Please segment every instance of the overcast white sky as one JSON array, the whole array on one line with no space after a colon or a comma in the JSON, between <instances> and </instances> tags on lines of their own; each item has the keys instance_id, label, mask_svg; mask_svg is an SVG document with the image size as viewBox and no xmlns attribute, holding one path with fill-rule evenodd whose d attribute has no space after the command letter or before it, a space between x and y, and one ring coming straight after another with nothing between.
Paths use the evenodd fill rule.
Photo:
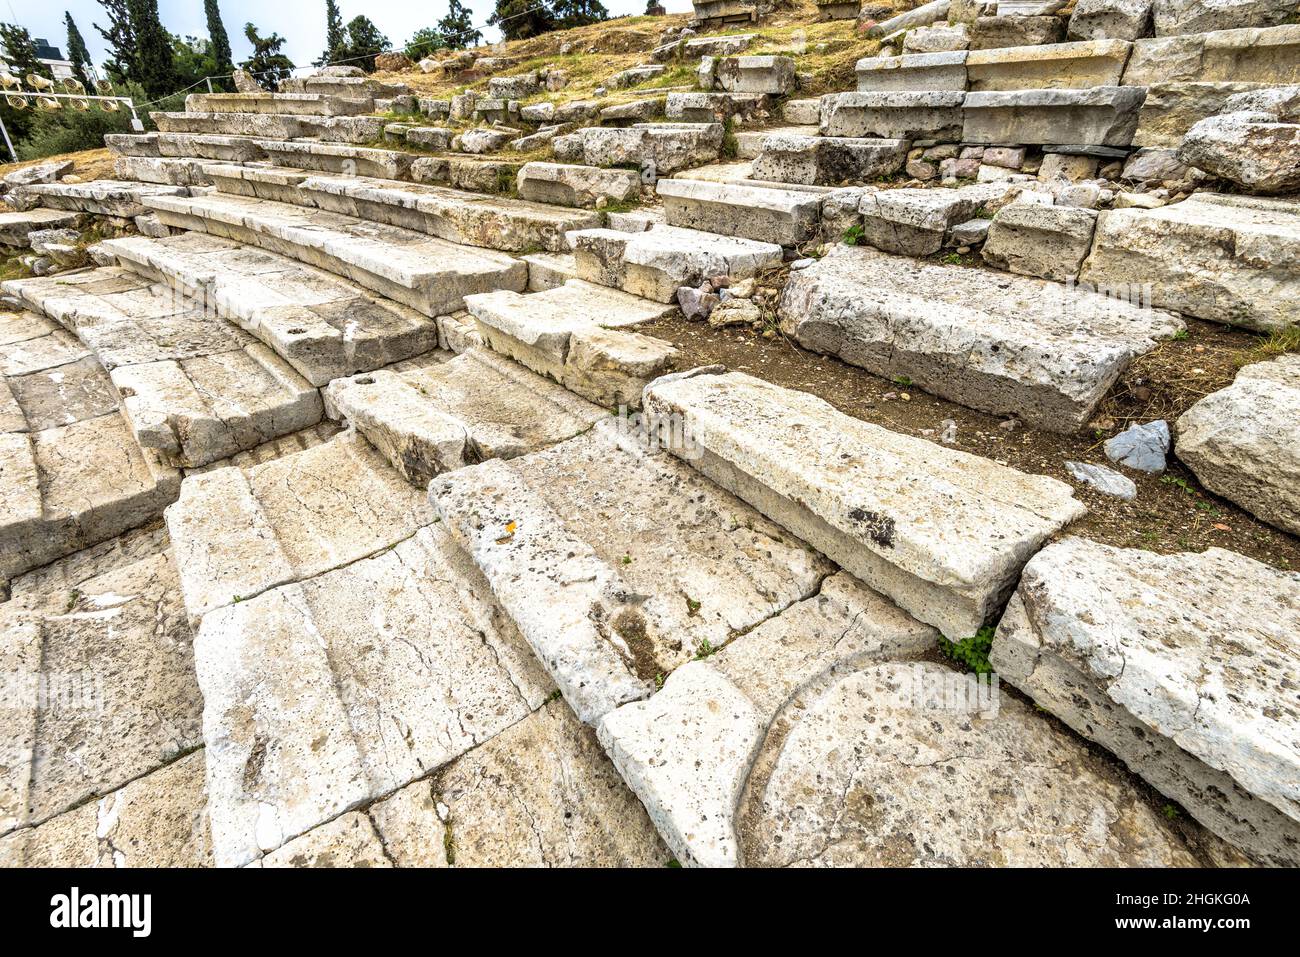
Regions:
<instances>
[{"instance_id":1,"label":"overcast white sky","mask_svg":"<svg viewBox=\"0 0 1300 957\"><path fill-rule=\"evenodd\" d=\"M324 49L326 0L219 0L223 21L229 34L236 63L252 54L243 34L243 25L251 19L263 35L276 31L287 39L285 51L298 66L308 66ZM106 57L106 47L92 23L106 23L98 0L0 0L0 19L25 26L34 37L44 38L66 52L65 10L71 12L97 64ZM344 22L364 12L398 48L417 30L435 24L447 12L447 0L424 3L396 0L339 0ZM161 20L169 31L183 35L207 36L203 0L159 0ZM644 13L646 0L602 0L612 15ZM467 4L474 12L476 25L484 25L494 6L494 0L468 0ZM690 0L663 0L668 12L686 12L691 8ZM488 40L498 39L495 30L483 29Z\"/></svg>"}]
</instances>

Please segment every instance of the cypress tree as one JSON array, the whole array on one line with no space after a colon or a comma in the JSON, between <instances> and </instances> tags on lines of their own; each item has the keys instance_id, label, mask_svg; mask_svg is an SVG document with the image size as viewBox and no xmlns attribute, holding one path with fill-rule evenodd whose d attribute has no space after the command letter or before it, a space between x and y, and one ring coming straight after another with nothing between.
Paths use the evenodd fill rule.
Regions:
<instances>
[{"instance_id":1,"label":"cypress tree","mask_svg":"<svg viewBox=\"0 0 1300 957\"><path fill-rule=\"evenodd\" d=\"M232 53L228 35L222 20L217 0L204 0L204 4L209 38L211 46L211 53L215 62L217 73L226 74L233 71Z\"/></svg>"},{"instance_id":2,"label":"cypress tree","mask_svg":"<svg viewBox=\"0 0 1300 957\"><path fill-rule=\"evenodd\" d=\"M157 0L126 0L136 41L136 54L141 84L150 97L162 96L176 91L179 82L174 65L172 44L170 35L161 24Z\"/></svg>"},{"instance_id":3,"label":"cypress tree","mask_svg":"<svg viewBox=\"0 0 1300 957\"><path fill-rule=\"evenodd\" d=\"M115 84L139 83L141 79L140 64L137 54L135 33L130 13L127 6L128 0L99 0L105 12L109 24L107 29L94 22L94 27L109 46L109 55L104 65L108 76Z\"/></svg>"},{"instance_id":4,"label":"cypress tree","mask_svg":"<svg viewBox=\"0 0 1300 957\"><path fill-rule=\"evenodd\" d=\"M327 29L326 48L314 65L321 66L336 62L345 56L347 42L339 8L335 0L326 0Z\"/></svg>"},{"instance_id":5,"label":"cypress tree","mask_svg":"<svg viewBox=\"0 0 1300 957\"><path fill-rule=\"evenodd\" d=\"M67 30L67 55L72 64L74 76L88 89L92 87L88 68L91 64L91 58L83 37L69 11L65 11L65 22Z\"/></svg>"}]
</instances>

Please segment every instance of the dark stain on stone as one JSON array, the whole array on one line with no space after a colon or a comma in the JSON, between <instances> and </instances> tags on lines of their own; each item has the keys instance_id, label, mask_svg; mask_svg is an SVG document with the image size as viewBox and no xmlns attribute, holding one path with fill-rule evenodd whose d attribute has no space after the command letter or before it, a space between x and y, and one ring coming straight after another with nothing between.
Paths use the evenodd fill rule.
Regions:
<instances>
[{"instance_id":1,"label":"dark stain on stone","mask_svg":"<svg viewBox=\"0 0 1300 957\"><path fill-rule=\"evenodd\" d=\"M893 518L873 511L860 508L855 508L850 511L849 516L853 521L863 525L866 532L871 541L884 548L892 548L895 543L895 522Z\"/></svg>"}]
</instances>

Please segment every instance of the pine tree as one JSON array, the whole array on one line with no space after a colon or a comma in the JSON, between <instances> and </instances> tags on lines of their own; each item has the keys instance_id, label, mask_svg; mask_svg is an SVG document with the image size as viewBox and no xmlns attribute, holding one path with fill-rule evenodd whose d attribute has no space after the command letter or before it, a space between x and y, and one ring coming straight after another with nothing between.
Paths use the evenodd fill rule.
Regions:
<instances>
[{"instance_id":1,"label":"pine tree","mask_svg":"<svg viewBox=\"0 0 1300 957\"><path fill-rule=\"evenodd\" d=\"M437 30L445 46L451 49L463 49L471 45L476 45L482 42L483 38L482 32L474 28L472 17L472 11L458 0L450 0L449 12L438 22Z\"/></svg>"},{"instance_id":2,"label":"pine tree","mask_svg":"<svg viewBox=\"0 0 1300 957\"><path fill-rule=\"evenodd\" d=\"M12 73L20 78L23 88L31 89L26 77L31 72L47 77L51 75L49 69L37 61L35 45L27 29L14 24L0 23L0 50ZM12 140L16 142L25 136L33 124L35 111L31 107L30 100L26 109L16 110L0 98L0 114ZM4 156L5 163L10 159Z\"/></svg>"},{"instance_id":3,"label":"pine tree","mask_svg":"<svg viewBox=\"0 0 1300 957\"><path fill-rule=\"evenodd\" d=\"M228 35L222 20L217 0L203 0L210 44L210 51L219 74L230 74L233 70L233 58Z\"/></svg>"},{"instance_id":4,"label":"pine tree","mask_svg":"<svg viewBox=\"0 0 1300 957\"><path fill-rule=\"evenodd\" d=\"M110 54L104 64L107 75L114 83L121 84L141 81L140 66L136 48L136 38L127 0L98 0L104 9L109 25L107 29L94 22L95 29L108 44Z\"/></svg>"},{"instance_id":5,"label":"pine tree","mask_svg":"<svg viewBox=\"0 0 1300 957\"><path fill-rule=\"evenodd\" d=\"M326 0L327 31L326 48L319 59L315 61L314 65L320 66L336 63L346 56L346 34L342 23L340 10L335 0Z\"/></svg>"},{"instance_id":6,"label":"pine tree","mask_svg":"<svg viewBox=\"0 0 1300 957\"><path fill-rule=\"evenodd\" d=\"M356 17L348 23L346 30L347 34L347 42L343 58L347 61L347 65L357 66L368 72L375 71L375 58L378 54L391 49L391 42L384 36L370 19L362 15Z\"/></svg>"},{"instance_id":7,"label":"pine tree","mask_svg":"<svg viewBox=\"0 0 1300 957\"><path fill-rule=\"evenodd\" d=\"M253 56L239 65L249 72L269 90L276 91L281 81L289 76L294 66L293 62L281 52L286 39L274 33L266 37L261 36L254 24L250 22L245 24L245 36L253 48Z\"/></svg>"},{"instance_id":8,"label":"pine tree","mask_svg":"<svg viewBox=\"0 0 1300 957\"><path fill-rule=\"evenodd\" d=\"M91 58L83 37L69 11L65 11L65 22L67 30L67 56L72 65L74 75L88 90L92 86L90 75Z\"/></svg>"},{"instance_id":9,"label":"pine tree","mask_svg":"<svg viewBox=\"0 0 1300 957\"><path fill-rule=\"evenodd\" d=\"M173 58L172 37L162 26L159 16L157 0L127 0L126 4L135 36L139 81L149 96L157 97L176 92L179 85Z\"/></svg>"},{"instance_id":10,"label":"pine tree","mask_svg":"<svg viewBox=\"0 0 1300 957\"><path fill-rule=\"evenodd\" d=\"M487 22L500 28L504 41L526 39L556 29L556 24L549 8L535 0L496 0L495 10Z\"/></svg>"}]
</instances>

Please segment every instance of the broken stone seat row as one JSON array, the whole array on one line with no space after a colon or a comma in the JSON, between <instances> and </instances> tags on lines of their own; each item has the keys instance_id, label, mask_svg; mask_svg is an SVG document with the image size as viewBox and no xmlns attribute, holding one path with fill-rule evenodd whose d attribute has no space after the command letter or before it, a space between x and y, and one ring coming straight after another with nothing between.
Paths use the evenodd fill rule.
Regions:
<instances>
[{"instance_id":1,"label":"broken stone seat row","mask_svg":"<svg viewBox=\"0 0 1300 957\"><path fill-rule=\"evenodd\" d=\"M195 661L205 698L209 809L217 862L247 864L356 807L399 790L541 700L553 682L579 717L590 724L679 861L729 865L818 858L827 844L818 815L798 814L793 795L833 806L850 785L881 797L930 792L926 777L898 776L898 770L980 752L962 774L978 798L1018 781L1025 797L967 840L951 831L952 806L920 823L906 861L987 862L990 846L1004 863L1194 863L1197 859L1124 780L1015 700L996 721L919 710L882 690L907 680L942 679L944 668L918 662L941 634L970 634L1011 598L1025 562L1059 559L1128 588L1165 575L1202 618L1188 628L1208 644L1244 612L1269 635L1294 627L1294 613L1251 605L1298 578L1226 553L1184 557L1177 568L1070 539L1038 551L1084 511L1065 485L848 418L817 399L737 374L704 369L652 381L643 399L652 416L685 416L693 428L665 454L581 400L537 390L547 414L512 416L550 429L515 434L517 455L430 469L427 500L388 467L434 457L401 439L421 432L412 402L441 403L480 382L488 353L469 352L447 362L333 383L329 391L365 436L381 435L369 414L388 414L391 427L375 447L350 436L254 469L225 469L188 479L167 518L184 601L196 628ZM1243 718L1231 709L1202 708L1196 733L1182 737L1177 713L1153 713L1074 659L1041 637L1034 651L1049 665L1107 707L1112 728L1071 721L1082 735L1104 742L1219 835L1265 862L1295 859L1293 713L1270 709L1248 738L1227 735ZM1124 677L1139 687L1173 668L1208 686L1219 679L1171 656L1187 616L1135 616L1120 596L1095 641L1147 656ZM1294 677L1294 658L1232 676L1234 701L1265 701ZM840 839L846 863L887 863L889 828L863 826ZM1089 835L1087 842L1005 842L1006 817L1018 824ZM826 758L866 734L880 774ZM1055 685L1040 677L1023 685L1065 712ZM869 733L885 716L905 729L905 744ZM282 707L289 688L318 688L296 710ZM1017 620L1014 653L1026 654L1032 629ZM505 421L469 424L475 443ZM1146 835L1141 851L1124 847L1129 827ZM976 797L961 821L985 820ZM465 440L443 428L441 448Z\"/></svg>"}]
</instances>

